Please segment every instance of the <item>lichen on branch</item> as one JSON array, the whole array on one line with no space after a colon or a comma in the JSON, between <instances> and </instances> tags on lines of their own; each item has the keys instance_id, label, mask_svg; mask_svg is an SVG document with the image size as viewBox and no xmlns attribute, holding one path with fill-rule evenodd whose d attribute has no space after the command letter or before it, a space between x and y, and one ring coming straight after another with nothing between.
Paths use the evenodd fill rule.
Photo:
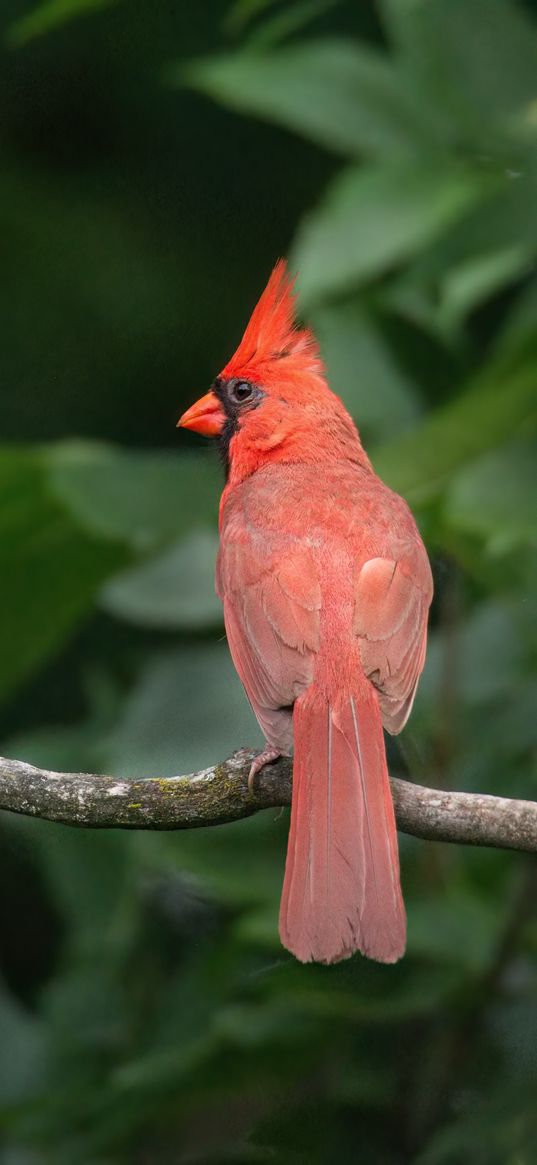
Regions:
<instances>
[{"instance_id":1,"label":"lichen on branch","mask_svg":"<svg viewBox=\"0 0 537 1165\"><path fill-rule=\"evenodd\" d=\"M0 758L0 809L80 827L169 830L214 826L249 816L263 809L289 805L291 797L292 764L285 757L264 769L258 778L253 793L248 790L247 778L254 751L242 749L218 764L190 775L125 779L94 774L53 772L35 767L22 761ZM537 853L537 803L480 794L437 790L392 777L391 782L398 827L402 832L424 839L503 848Z\"/></svg>"}]
</instances>

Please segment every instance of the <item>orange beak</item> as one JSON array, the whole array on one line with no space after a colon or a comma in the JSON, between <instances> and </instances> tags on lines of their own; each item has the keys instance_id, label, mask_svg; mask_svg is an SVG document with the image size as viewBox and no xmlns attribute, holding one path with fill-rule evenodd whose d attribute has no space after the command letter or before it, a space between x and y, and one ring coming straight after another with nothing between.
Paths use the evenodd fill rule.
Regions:
<instances>
[{"instance_id":1,"label":"orange beak","mask_svg":"<svg viewBox=\"0 0 537 1165\"><path fill-rule=\"evenodd\" d=\"M177 423L177 427L182 427L209 437L220 435L226 420L225 414L217 397L213 392L209 391L193 405L182 415Z\"/></svg>"}]
</instances>

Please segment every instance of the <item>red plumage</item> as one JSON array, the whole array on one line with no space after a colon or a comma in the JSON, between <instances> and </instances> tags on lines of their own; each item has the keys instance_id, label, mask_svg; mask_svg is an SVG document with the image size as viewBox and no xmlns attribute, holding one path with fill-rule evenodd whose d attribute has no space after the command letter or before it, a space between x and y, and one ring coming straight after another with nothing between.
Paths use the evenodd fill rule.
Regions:
<instances>
[{"instance_id":1,"label":"red plumage","mask_svg":"<svg viewBox=\"0 0 537 1165\"><path fill-rule=\"evenodd\" d=\"M294 751L292 813L280 918L281 941L302 961L334 962L357 951L384 962L394 962L404 952L406 921L400 886L396 829L381 725L392 733L400 731L408 717L425 656L427 615L432 593L431 573L425 551L408 506L376 477L351 418L326 383L316 341L310 330L295 327L292 285L282 261L275 268L236 351L208 395L180 420L185 426L225 436L229 471L221 502L217 589L222 600L231 655L268 744L253 772L269 758Z\"/></svg>"},{"instance_id":2,"label":"red plumage","mask_svg":"<svg viewBox=\"0 0 537 1165\"><path fill-rule=\"evenodd\" d=\"M292 373L293 377L307 376L310 372L323 373L317 340L309 329L301 329L296 326L293 290L294 281L287 276L285 261L279 260L272 272L268 282L251 316L238 348L220 375L225 379L233 377L256 380L262 375L266 386L278 380L278 361L287 355L287 374Z\"/></svg>"}]
</instances>

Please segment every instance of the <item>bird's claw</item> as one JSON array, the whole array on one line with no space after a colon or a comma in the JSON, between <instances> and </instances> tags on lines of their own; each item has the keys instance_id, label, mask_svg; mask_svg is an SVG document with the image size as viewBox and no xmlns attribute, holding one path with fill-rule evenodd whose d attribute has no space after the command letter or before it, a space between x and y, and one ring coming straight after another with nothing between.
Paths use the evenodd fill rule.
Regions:
<instances>
[{"instance_id":1,"label":"bird's claw","mask_svg":"<svg viewBox=\"0 0 537 1165\"><path fill-rule=\"evenodd\" d=\"M265 765L279 759L281 753L276 749L267 745L263 750L253 761L251 765L248 777L248 788L251 794L254 790L254 785L256 776Z\"/></svg>"}]
</instances>

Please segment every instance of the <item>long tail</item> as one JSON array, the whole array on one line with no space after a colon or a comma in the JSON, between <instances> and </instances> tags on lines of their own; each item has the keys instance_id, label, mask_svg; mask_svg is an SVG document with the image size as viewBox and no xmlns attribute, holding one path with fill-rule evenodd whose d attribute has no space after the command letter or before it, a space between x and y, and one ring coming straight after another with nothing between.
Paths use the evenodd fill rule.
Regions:
<instances>
[{"instance_id":1,"label":"long tail","mask_svg":"<svg viewBox=\"0 0 537 1165\"><path fill-rule=\"evenodd\" d=\"M388 776L379 704L376 693L365 678L352 696L338 695L332 703L314 684L296 701L294 711L294 763L291 819L285 875L280 912L280 934L282 942L300 961L336 962L358 951L383 963L393 963L405 953L406 919L400 884L396 826Z\"/></svg>"}]
</instances>

